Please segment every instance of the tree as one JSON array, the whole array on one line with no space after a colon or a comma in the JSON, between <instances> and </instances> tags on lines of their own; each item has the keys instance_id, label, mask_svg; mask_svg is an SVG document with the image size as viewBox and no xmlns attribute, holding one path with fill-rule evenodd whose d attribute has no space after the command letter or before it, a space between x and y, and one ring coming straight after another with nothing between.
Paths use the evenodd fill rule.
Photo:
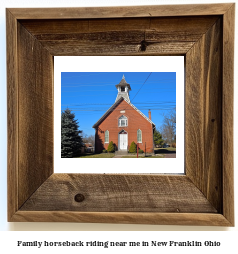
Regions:
<instances>
[{"instance_id":1,"label":"tree","mask_svg":"<svg viewBox=\"0 0 238 254\"><path fill-rule=\"evenodd\" d=\"M164 140L162 139L162 135L157 128L156 130L155 128L154 133L154 143L157 147L157 144L159 146L163 144Z\"/></svg>"},{"instance_id":2,"label":"tree","mask_svg":"<svg viewBox=\"0 0 238 254\"><path fill-rule=\"evenodd\" d=\"M84 143L89 143L93 145L91 146L94 146L95 140L95 136L93 135L88 135L90 136L86 135L88 134L82 133L82 139Z\"/></svg>"},{"instance_id":3,"label":"tree","mask_svg":"<svg viewBox=\"0 0 238 254\"><path fill-rule=\"evenodd\" d=\"M166 114L164 116L163 124L160 129L160 131L162 135L165 142L169 143L176 142L176 108L174 108Z\"/></svg>"},{"instance_id":4,"label":"tree","mask_svg":"<svg viewBox=\"0 0 238 254\"><path fill-rule=\"evenodd\" d=\"M108 146L107 152L108 151L110 153L114 153L115 151L115 149L113 141L111 141Z\"/></svg>"},{"instance_id":5,"label":"tree","mask_svg":"<svg viewBox=\"0 0 238 254\"><path fill-rule=\"evenodd\" d=\"M75 114L70 111L72 110L67 109L64 111L62 111L61 118L61 157L64 158L70 158L74 157L79 156L80 152L80 149L83 145L82 138L79 134L83 132L79 130L78 131L79 126L77 121L75 118Z\"/></svg>"},{"instance_id":6,"label":"tree","mask_svg":"<svg viewBox=\"0 0 238 254\"><path fill-rule=\"evenodd\" d=\"M137 146L135 142L133 141L131 144L131 145L129 149L129 153L137 153Z\"/></svg>"}]
</instances>

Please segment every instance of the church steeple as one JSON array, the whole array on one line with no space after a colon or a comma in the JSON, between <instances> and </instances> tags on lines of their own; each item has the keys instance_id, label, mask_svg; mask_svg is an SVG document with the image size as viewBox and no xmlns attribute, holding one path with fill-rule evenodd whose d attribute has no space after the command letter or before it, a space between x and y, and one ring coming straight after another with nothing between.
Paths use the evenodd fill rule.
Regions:
<instances>
[{"instance_id":1,"label":"church steeple","mask_svg":"<svg viewBox=\"0 0 238 254\"><path fill-rule=\"evenodd\" d=\"M123 75L122 79L119 84L116 85L117 91L118 89L118 93L117 96L116 101L122 97L129 101L130 103L129 92L131 89L130 84L127 83L125 79L125 76Z\"/></svg>"}]
</instances>

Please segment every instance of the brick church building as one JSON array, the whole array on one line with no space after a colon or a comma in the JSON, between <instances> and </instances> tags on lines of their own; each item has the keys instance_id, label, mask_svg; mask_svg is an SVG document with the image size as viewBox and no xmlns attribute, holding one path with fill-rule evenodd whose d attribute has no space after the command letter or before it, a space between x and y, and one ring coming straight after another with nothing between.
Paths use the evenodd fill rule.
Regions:
<instances>
[{"instance_id":1,"label":"brick church building","mask_svg":"<svg viewBox=\"0 0 238 254\"><path fill-rule=\"evenodd\" d=\"M133 141L139 144L139 148L145 152L150 153L154 151L153 133L155 128L155 124L151 120L151 111L148 112L148 117L144 115L141 111L136 108L130 101L129 93L131 90L130 84L126 82L124 75L119 84L116 85L118 92L115 103L109 108L106 112L93 126L95 129L95 152L98 153L102 152L103 149L107 149L110 142L112 141L116 146L117 150L121 150L128 151L130 146Z\"/></svg>"}]
</instances>

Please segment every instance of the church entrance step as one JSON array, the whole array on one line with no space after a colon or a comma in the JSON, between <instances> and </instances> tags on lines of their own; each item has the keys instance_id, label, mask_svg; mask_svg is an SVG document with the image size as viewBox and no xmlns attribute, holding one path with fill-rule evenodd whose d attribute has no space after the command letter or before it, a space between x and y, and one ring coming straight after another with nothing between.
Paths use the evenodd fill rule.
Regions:
<instances>
[{"instance_id":1,"label":"church entrance step","mask_svg":"<svg viewBox=\"0 0 238 254\"><path fill-rule=\"evenodd\" d=\"M117 155L128 155L128 154L127 150L123 151L124 150L119 150L121 151L116 151L115 153L115 157Z\"/></svg>"}]
</instances>

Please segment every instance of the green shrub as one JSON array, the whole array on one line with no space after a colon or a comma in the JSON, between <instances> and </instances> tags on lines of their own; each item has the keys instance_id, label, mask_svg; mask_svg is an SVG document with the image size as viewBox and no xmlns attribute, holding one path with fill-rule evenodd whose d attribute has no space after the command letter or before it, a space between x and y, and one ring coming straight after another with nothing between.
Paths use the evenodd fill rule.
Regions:
<instances>
[{"instance_id":1,"label":"green shrub","mask_svg":"<svg viewBox=\"0 0 238 254\"><path fill-rule=\"evenodd\" d=\"M139 148L138 153L142 153L143 155L144 152L141 148L140 150Z\"/></svg>"},{"instance_id":2,"label":"green shrub","mask_svg":"<svg viewBox=\"0 0 238 254\"><path fill-rule=\"evenodd\" d=\"M111 141L108 146L107 152L108 151L110 153L114 153L115 152L115 148L113 142L114 141Z\"/></svg>"},{"instance_id":3,"label":"green shrub","mask_svg":"<svg viewBox=\"0 0 238 254\"><path fill-rule=\"evenodd\" d=\"M131 145L129 149L129 153L137 153L137 146L135 142L133 141L131 144Z\"/></svg>"},{"instance_id":4,"label":"green shrub","mask_svg":"<svg viewBox=\"0 0 238 254\"><path fill-rule=\"evenodd\" d=\"M104 148L102 152L104 153L107 153L107 150L105 149Z\"/></svg>"}]
</instances>

